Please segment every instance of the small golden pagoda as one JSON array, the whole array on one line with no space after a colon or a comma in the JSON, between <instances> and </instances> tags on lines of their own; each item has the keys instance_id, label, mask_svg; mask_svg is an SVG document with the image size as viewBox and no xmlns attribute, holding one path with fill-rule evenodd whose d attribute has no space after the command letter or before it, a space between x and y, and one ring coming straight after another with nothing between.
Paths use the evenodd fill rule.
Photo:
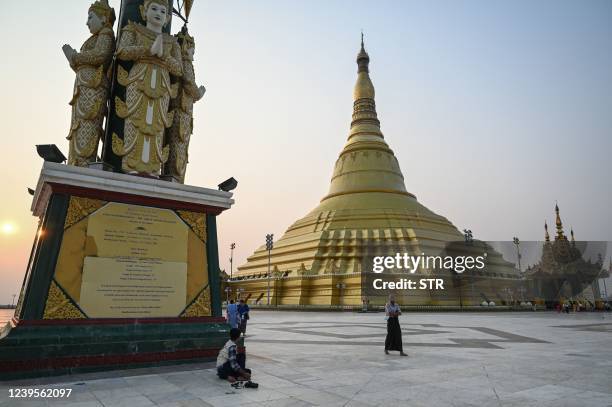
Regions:
<instances>
[{"instance_id":1,"label":"small golden pagoda","mask_svg":"<svg viewBox=\"0 0 612 407\"><path fill-rule=\"evenodd\" d=\"M603 268L603 260L600 254L595 262L590 259L586 259L585 251L590 244L592 249L606 250L601 242L576 242L574 234L574 230L570 228L570 240L565 234L559 208L556 203L555 208L555 218L556 234L552 242L550 238L547 221L544 225L545 238L540 261L536 264L527 268L525 272L526 283L531 292L531 296L544 299L550 306L568 299L587 299L594 301L602 297L598 282L599 278L606 278L610 275Z\"/></svg>"},{"instance_id":2,"label":"small golden pagoda","mask_svg":"<svg viewBox=\"0 0 612 407\"><path fill-rule=\"evenodd\" d=\"M291 225L280 239L274 243L270 258L270 276L268 276L268 251L265 245L257 249L238 270L230 284L231 293L239 293L253 303L267 304L268 284L270 284L270 305L361 305L364 294L362 288L364 274L372 270L362 270L364 256L381 245L391 245L399 252L418 253L441 252L448 242L463 241L464 237L451 222L422 205L413 193L407 191L398 161L393 151L385 141L376 112L375 90L369 74L369 54L365 51L362 37L361 48L357 56L358 73L353 95L353 113L348 139L335 164L329 192L311 212ZM412 304L459 303L461 294L450 289L446 297L432 301L428 294L414 294L410 300ZM492 261L506 264L499 255ZM480 303L480 295L470 303ZM384 297L372 303L384 302Z\"/></svg>"}]
</instances>

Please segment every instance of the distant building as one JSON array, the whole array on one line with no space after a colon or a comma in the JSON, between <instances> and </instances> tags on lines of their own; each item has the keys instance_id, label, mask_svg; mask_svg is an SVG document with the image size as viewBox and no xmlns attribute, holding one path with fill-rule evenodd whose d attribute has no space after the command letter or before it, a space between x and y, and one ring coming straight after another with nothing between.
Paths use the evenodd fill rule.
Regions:
<instances>
[{"instance_id":1,"label":"distant building","mask_svg":"<svg viewBox=\"0 0 612 407\"><path fill-rule=\"evenodd\" d=\"M576 242L573 229L570 231L571 241L565 235L558 205L555 205L556 221L556 234L553 242L551 241L546 222L544 226L545 230L545 238L541 260L536 264L527 268L525 275L531 295L551 303L561 302L565 299L583 299L593 302L601 298L601 291L599 285L600 278L609 276L608 272L603 269L601 254L596 261L585 260L583 251L585 242Z\"/></svg>"}]
</instances>

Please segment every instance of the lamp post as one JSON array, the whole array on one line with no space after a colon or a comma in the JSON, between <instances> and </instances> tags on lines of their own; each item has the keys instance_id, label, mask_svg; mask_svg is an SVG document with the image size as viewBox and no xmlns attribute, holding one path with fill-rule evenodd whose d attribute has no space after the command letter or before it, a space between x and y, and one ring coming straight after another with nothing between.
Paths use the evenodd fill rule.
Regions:
<instances>
[{"instance_id":1,"label":"lamp post","mask_svg":"<svg viewBox=\"0 0 612 407\"><path fill-rule=\"evenodd\" d=\"M513 242L516 247L517 252L518 266L519 272L522 272L521 263L520 245L520 241L518 237L513 237Z\"/></svg>"},{"instance_id":2,"label":"lamp post","mask_svg":"<svg viewBox=\"0 0 612 407\"><path fill-rule=\"evenodd\" d=\"M14 305L14 301L15 301L16 294L13 294L12 297L11 307L15 306Z\"/></svg>"},{"instance_id":3,"label":"lamp post","mask_svg":"<svg viewBox=\"0 0 612 407\"><path fill-rule=\"evenodd\" d=\"M229 294L231 291L231 287L227 286L225 287L226 297L226 304L230 303L229 302Z\"/></svg>"},{"instance_id":4,"label":"lamp post","mask_svg":"<svg viewBox=\"0 0 612 407\"><path fill-rule=\"evenodd\" d=\"M267 298L267 305L270 306L270 290L271 272L270 268L271 256L271 251L273 248L273 234L267 234L266 237L266 248L268 252L268 272L267 279L268 277Z\"/></svg>"},{"instance_id":5,"label":"lamp post","mask_svg":"<svg viewBox=\"0 0 612 407\"><path fill-rule=\"evenodd\" d=\"M604 291L605 299L606 303L608 300L608 296L606 284L606 278L602 279L604 287ZM610 259L609 267L608 271L609 275L612 274L612 256Z\"/></svg>"},{"instance_id":6,"label":"lamp post","mask_svg":"<svg viewBox=\"0 0 612 407\"><path fill-rule=\"evenodd\" d=\"M471 230L469 229L465 229L463 231L464 233L464 237L466 245L472 246L473 244L473 234ZM471 286L472 301L474 301L475 297L474 290L474 280L475 276L474 275L474 271L473 273L472 271L470 280Z\"/></svg>"},{"instance_id":7,"label":"lamp post","mask_svg":"<svg viewBox=\"0 0 612 407\"><path fill-rule=\"evenodd\" d=\"M229 262L230 260L230 279L232 279L233 275L233 250L234 250L236 245L234 241L232 244L231 242L230 248L231 252Z\"/></svg>"}]
</instances>

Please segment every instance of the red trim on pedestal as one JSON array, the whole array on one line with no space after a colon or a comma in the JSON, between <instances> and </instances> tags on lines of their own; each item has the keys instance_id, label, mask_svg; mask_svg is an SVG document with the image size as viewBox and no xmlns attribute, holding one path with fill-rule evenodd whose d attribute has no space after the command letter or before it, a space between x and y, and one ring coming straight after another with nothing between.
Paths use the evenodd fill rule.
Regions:
<instances>
[{"instance_id":1,"label":"red trim on pedestal","mask_svg":"<svg viewBox=\"0 0 612 407\"><path fill-rule=\"evenodd\" d=\"M186 318L175 317L171 318L100 318L60 320L56 319L30 320L20 320L16 318L11 319L13 326L36 326L59 325L125 325L148 324L160 324L183 323L226 323L225 317L184 317Z\"/></svg>"},{"instance_id":2,"label":"red trim on pedestal","mask_svg":"<svg viewBox=\"0 0 612 407\"><path fill-rule=\"evenodd\" d=\"M69 368L101 366L123 365L127 365L131 363L149 363L167 361L174 361L194 359L213 357L217 356L219 349L193 349L170 352L147 353L116 355L101 355L64 357L30 360L20 360L8 362L4 362L0 367L0 372L31 371L37 370Z\"/></svg>"},{"instance_id":3,"label":"red trim on pedestal","mask_svg":"<svg viewBox=\"0 0 612 407\"><path fill-rule=\"evenodd\" d=\"M116 192L68 185L49 182L51 183L47 184L51 186L53 193L61 193L102 200L112 202L118 202L148 206L152 206L176 210L186 210L203 213L218 215L228 208L205 205L179 201Z\"/></svg>"}]
</instances>

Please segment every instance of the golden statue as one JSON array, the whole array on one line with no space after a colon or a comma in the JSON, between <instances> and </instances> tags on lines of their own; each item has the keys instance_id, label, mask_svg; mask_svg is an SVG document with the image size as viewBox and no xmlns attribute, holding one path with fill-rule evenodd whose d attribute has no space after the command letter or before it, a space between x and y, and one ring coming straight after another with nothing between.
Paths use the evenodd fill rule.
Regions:
<instances>
[{"instance_id":1,"label":"golden statue","mask_svg":"<svg viewBox=\"0 0 612 407\"><path fill-rule=\"evenodd\" d=\"M165 174L171 176L181 183L184 183L186 166L188 161L188 147L193 128L193 104L202 98L205 92L204 86L197 86L195 79L193 64L193 57L195 49L195 43L193 37L189 35L186 25L176 36L181 47L183 66L183 75L179 82L179 86L177 98L172 100L171 105L174 112L174 119L168 135L169 141L169 158L165 168Z\"/></svg>"},{"instance_id":2,"label":"golden statue","mask_svg":"<svg viewBox=\"0 0 612 407\"><path fill-rule=\"evenodd\" d=\"M90 6L88 14L87 25L92 35L83 44L79 53L67 44L62 47L64 53L71 67L76 73L72 100L70 102L72 109L70 130L67 139L70 140L68 164L78 166L87 166L89 162L95 161L99 140L103 133L102 125L106 111L106 101L108 96L109 82L106 73L111 62L115 45L115 40L112 28L115 18L114 9L110 7L107 0L98 0Z\"/></svg>"},{"instance_id":3,"label":"golden statue","mask_svg":"<svg viewBox=\"0 0 612 407\"><path fill-rule=\"evenodd\" d=\"M165 129L171 127L173 116L169 109L170 99L176 97L177 87L171 85L170 75L182 76L181 50L176 38L161 31L170 20L171 12L166 0L145 0L140 10L147 27L130 21L122 30L116 55L121 60L135 62L129 72L118 66L118 73L117 77L119 84L126 87L126 98L125 102L116 96L115 101L117 115L125 120L123 141L114 133L112 139L113 152L122 157L122 170L127 173L146 175L155 177L159 176L162 164L168 160L169 149L163 145Z\"/></svg>"}]
</instances>

